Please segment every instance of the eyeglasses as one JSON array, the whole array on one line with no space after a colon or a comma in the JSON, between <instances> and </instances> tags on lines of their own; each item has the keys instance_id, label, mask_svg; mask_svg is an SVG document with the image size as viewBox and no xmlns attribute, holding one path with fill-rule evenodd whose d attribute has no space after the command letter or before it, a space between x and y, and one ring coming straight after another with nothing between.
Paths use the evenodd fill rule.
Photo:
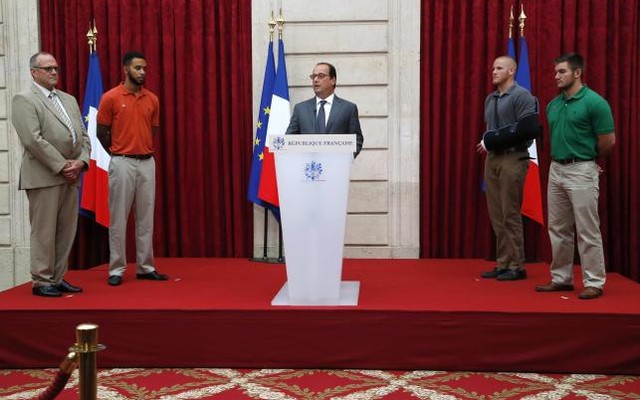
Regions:
<instances>
[{"instance_id":1,"label":"eyeglasses","mask_svg":"<svg viewBox=\"0 0 640 400\"><path fill-rule=\"evenodd\" d=\"M43 67L35 66L32 68L39 69L46 71L48 73L50 73L54 71L58 72L60 71L60 67L58 66L53 66Z\"/></svg>"},{"instance_id":2,"label":"eyeglasses","mask_svg":"<svg viewBox=\"0 0 640 400\"><path fill-rule=\"evenodd\" d=\"M329 75L323 73L319 73L317 74L313 74L309 75L309 77L311 80L315 80L315 78L322 79L323 79Z\"/></svg>"}]
</instances>

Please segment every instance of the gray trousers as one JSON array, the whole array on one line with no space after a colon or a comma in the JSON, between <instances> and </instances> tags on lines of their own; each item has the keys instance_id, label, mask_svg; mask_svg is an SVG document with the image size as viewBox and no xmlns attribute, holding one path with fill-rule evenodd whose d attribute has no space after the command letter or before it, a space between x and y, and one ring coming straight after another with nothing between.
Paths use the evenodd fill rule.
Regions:
<instances>
[{"instance_id":1,"label":"gray trousers","mask_svg":"<svg viewBox=\"0 0 640 400\"><path fill-rule=\"evenodd\" d=\"M524 268L525 257L523 232L521 211L524 182L529 167L528 152L516 152L500 155L488 154L485 166L486 191L488 210L493 230L496 236L496 248L497 268L518 270Z\"/></svg>"},{"instance_id":2,"label":"gray trousers","mask_svg":"<svg viewBox=\"0 0 640 400\"><path fill-rule=\"evenodd\" d=\"M548 228L552 250L553 260L551 264L551 270L552 282L560 284L573 284L574 238L574 224L578 242L578 248L582 269L584 286L603 288L606 278L605 265L598 210L599 182L599 166L593 161L586 161L563 165L552 161L550 168L548 187Z\"/></svg>"},{"instance_id":3,"label":"gray trousers","mask_svg":"<svg viewBox=\"0 0 640 400\"><path fill-rule=\"evenodd\" d=\"M55 285L61 282L68 268L68 258L76 235L78 215L78 187L65 184L48 187L26 190L29 203L29 215L31 227L30 242L30 267L33 287Z\"/></svg>"},{"instance_id":4,"label":"gray trousers","mask_svg":"<svg viewBox=\"0 0 640 400\"><path fill-rule=\"evenodd\" d=\"M155 270L153 255L153 228L155 197L155 162L153 158L141 160L119 156L112 156L109 166L109 203L110 219L109 238L110 258L109 275L123 276L127 264L126 257L126 237L128 216L134 202L135 206L134 215L135 221L136 255L137 273L148 273Z\"/></svg>"}]
</instances>

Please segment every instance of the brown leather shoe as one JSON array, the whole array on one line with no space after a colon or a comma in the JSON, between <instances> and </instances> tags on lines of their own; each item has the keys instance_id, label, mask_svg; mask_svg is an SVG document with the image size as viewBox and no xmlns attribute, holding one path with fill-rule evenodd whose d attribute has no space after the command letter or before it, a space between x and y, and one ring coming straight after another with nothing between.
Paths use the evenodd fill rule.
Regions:
<instances>
[{"instance_id":1,"label":"brown leather shoe","mask_svg":"<svg viewBox=\"0 0 640 400\"><path fill-rule=\"evenodd\" d=\"M574 290L574 286L570 284L560 284L552 282L548 283L550 284L542 285L537 285L535 288L536 291L541 292L546 292L567 291L572 291Z\"/></svg>"},{"instance_id":2,"label":"brown leather shoe","mask_svg":"<svg viewBox=\"0 0 640 400\"><path fill-rule=\"evenodd\" d=\"M578 296L579 299L595 299L603 295L603 290L599 288L593 287L586 287Z\"/></svg>"}]
</instances>

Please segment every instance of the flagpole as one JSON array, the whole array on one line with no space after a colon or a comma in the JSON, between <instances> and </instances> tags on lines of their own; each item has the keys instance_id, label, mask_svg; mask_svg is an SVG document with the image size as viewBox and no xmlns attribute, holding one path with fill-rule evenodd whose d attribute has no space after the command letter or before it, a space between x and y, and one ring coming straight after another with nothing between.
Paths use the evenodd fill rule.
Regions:
<instances>
[{"instance_id":1,"label":"flagpole","mask_svg":"<svg viewBox=\"0 0 640 400\"><path fill-rule=\"evenodd\" d=\"M510 9L510 13L508 25L508 36L507 55L511 57L515 60L516 60L516 54L515 45L513 37L514 18L513 9L513 4Z\"/></svg>"},{"instance_id":2,"label":"flagpole","mask_svg":"<svg viewBox=\"0 0 640 400\"><path fill-rule=\"evenodd\" d=\"M86 35L88 43L90 53L93 53L97 51L97 39L98 33L95 22L95 18L93 21L93 27L91 27L91 23L89 29Z\"/></svg>"},{"instance_id":3,"label":"flagpole","mask_svg":"<svg viewBox=\"0 0 640 400\"><path fill-rule=\"evenodd\" d=\"M524 36L524 31L526 16L524 12L524 7L522 3L521 6L521 12L518 19L519 19L520 35L521 38L525 37Z\"/></svg>"},{"instance_id":4,"label":"flagpole","mask_svg":"<svg viewBox=\"0 0 640 400\"><path fill-rule=\"evenodd\" d=\"M285 21L282 12L281 8L280 11L280 13L277 21L278 25L279 38L280 40L283 39L283 28Z\"/></svg>"},{"instance_id":5,"label":"flagpole","mask_svg":"<svg viewBox=\"0 0 640 400\"><path fill-rule=\"evenodd\" d=\"M278 260L279 264L284 262L283 249L283 238L282 225L281 220L278 223L278 236L279 240L278 245ZM278 24L279 40L283 40L283 28L285 21L282 13L282 9L280 9L280 13L277 22Z\"/></svg>"},{"instance_id":6,"label":"flagpole","mask_svg":"<svg viewBox=\"0 0 640 400\"><path fill-rule=\"evenodd\" d=\"M513 5L512 5L510 9L510 15L508 27L509 29L509 39L513 39L513 26L514 22Z\"/></svg>"},{"instance_id":7,"label":"flagpole","mask_svg":"<svg viewBox=\"0 0 640 400\"><path fill-rule=\"evenodd\" d=\"M269 211L266 203L263 207L263 242L262 257L254 257L250 258L250 261L269 263L283 263L282 252L282 236L280 223L278 224L279 230L279 252L277 258L268 258L269 219L268 215ZM268 23L269 31L269 40L272 44L274 38L275 28L277 24L274 17L273 12ZM263 113L263 110L259 111Z\"/></svg>"}]
</instances>

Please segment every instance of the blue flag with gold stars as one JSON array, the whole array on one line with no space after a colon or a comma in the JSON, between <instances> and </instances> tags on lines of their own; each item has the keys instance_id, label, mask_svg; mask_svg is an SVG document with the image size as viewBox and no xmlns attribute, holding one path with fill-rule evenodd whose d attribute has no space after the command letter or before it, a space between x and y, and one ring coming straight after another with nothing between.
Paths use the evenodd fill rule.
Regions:
<instances>
[{"instance_id":1,"label":"blue flag with gold stars","mask_svg":"<svg viewBox=\"0 0 640 400\"><path fill-rule=\"evenodd\" d=\"M273 212L276 217L279 217L279 211L278 207L262 200L258 197L258 193L264 157L264 149L266 141L268 123L269 121L272 96L276 73L273 51L273 42L270 41L267 54L267 59L264 78L258 119L256 127L256 132L253 144L253 155L247 196L248 200L256 204L269 209Z\"/></svg>"}]
</instances>

